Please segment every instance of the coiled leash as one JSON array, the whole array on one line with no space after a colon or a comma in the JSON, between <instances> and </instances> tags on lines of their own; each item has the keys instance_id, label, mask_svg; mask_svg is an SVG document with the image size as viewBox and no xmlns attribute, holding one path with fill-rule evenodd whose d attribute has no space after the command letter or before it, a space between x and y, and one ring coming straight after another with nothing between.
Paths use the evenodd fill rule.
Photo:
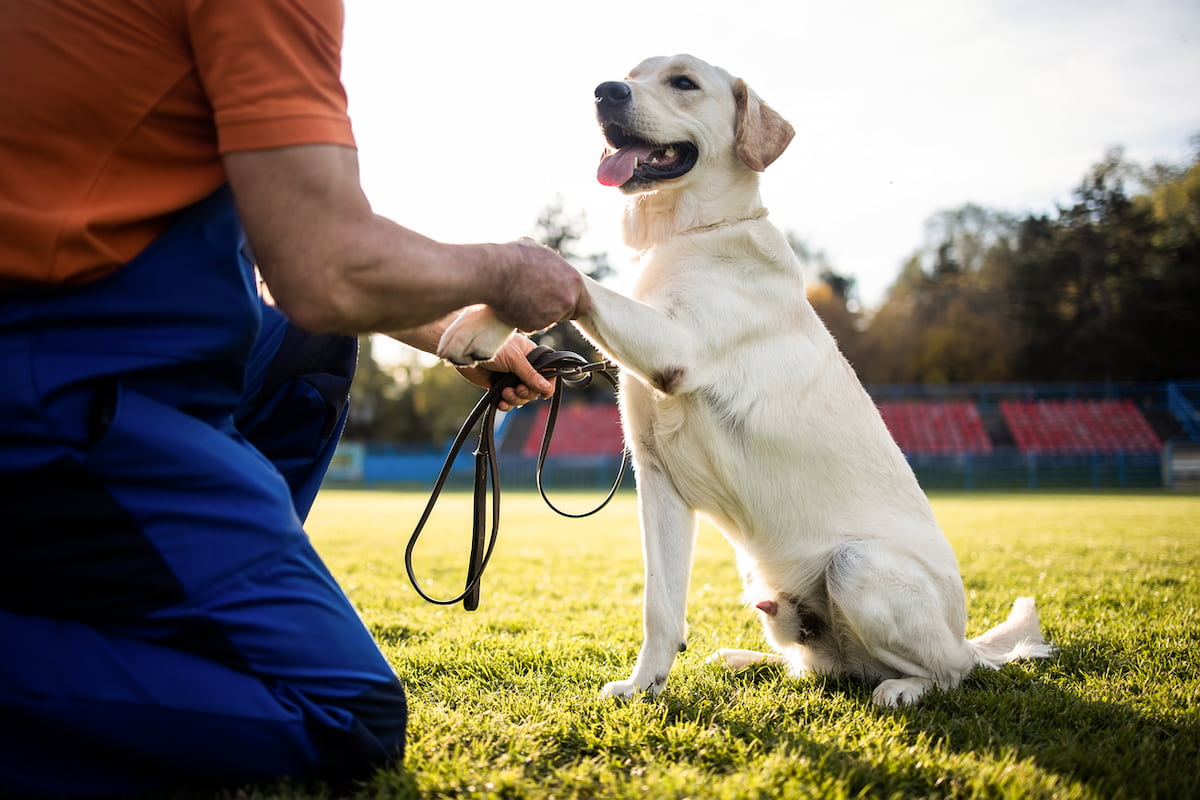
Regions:
<instances>
[{"instance_id":1,"label":"coiled leash","mask_svg":"<svg viewBox=\"0 0 1200 800\"><path fill-rule=\"evenodd\" d=\"M420 597L433 604L452 605L461 601L467 611L478 608L481 578L493 552L499 532L501 490L495 448L495 415L504 389L518 385L521 380L513 373L493 375L490 389L484 394L459 429L442 467L427 505L408 542L405 553L405 565L409 580ZM474 465L474 495L472 539L464 591L451 599L435 599L421 588L413 567L413 551L466 439L477 423L481 423ZM595 375L601 375L616 389L615 365L606 361L590 363L578 354L539 346L526 354L530 363L542 375L556 380L536 467L536 482L540 495L549 507L562 516L580 518L595 514L607 505L618 489L625 471L626 460L624 451L616 479L600 505L582 513L568 513L555 506L547 496L543 483L543 470L556 423L564 388L582 390L590 385ZM487 498L489 475L492 487L490 535L484 535L487 528Z\"/></svg>"}]
</instances>

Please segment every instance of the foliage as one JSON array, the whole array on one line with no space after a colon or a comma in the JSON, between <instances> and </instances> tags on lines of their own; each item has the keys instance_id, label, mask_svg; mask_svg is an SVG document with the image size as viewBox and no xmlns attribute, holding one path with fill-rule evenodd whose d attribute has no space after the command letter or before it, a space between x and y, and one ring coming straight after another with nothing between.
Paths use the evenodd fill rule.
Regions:
<instances>
[{"instance_id":1,"label":"foliage","mask_svg":"<svg viewBox=\"0 0 1200 800\"><path fill-rule=\"evenodd\" d=\"M601 281L613 273L606 253L582 255L577 252L576 247L587 227L585 216L581 213L574 215L568 215L562 197L557 197L541 211L537 220L533 237L541 244L554 250L594 280Z\"/></svg>"},{"instance_id":2,"label":"foliage","mask_svg":"<svg viewBox=\"0 0 1200 800\"><path fill-rule=\"evenodd\" d=\"M312 538L406 684L412 709L406 766L382 771L349 795L362 798L856 798L1183 798L1200 796L1200 672L1200 553L1194 545L1200 498L1168 495L935 495L933 508L958 554L969 598L969 636L1003 620L1015 596L1036 594L1044 629L1061 650L1054 659L974 672L956 692L935 692L916 708L884 712L871 706L869 688L844 679L795 680L768 666L733 675L703 662L714 647L763 647L754 614L738 604L739 579L728 547L707 524L700 531L690 594L690 642L659 699L616 702L597 697L601 683L628 674L639 642L642 577L634 500L626 493L596 518L557 519L535 495L505 495L504 526L477 612L425 605L408 589L402 565L403 542L426 498L408 494L327 491L319 497L308 527ZM452 594L465 564L470 501L465 495L446 496L416 554L416 566L429 589ZM335 796L318 786L246 788L238 797L307 800ZM555 501L581 508L595 498L568 495Z\"/></svg>"},{"instance_id":3,"label":"foliage","mask_svg":"<svg viewBox=\"0 0 1200 800\"><path fill-rule=\"evenodd\" d=\"M863 379L869 382L989 382L1011 380L1152 380L1200 374L1200 317L1194 312L1200 305L1200 138L1195 159L1186 168L1159 164L1147 169L1127 161L1120 150L1113 150L1092 168L1075 191L1073 203L1051 215L1016 216L970 204L934 215L926 225L926 245L908 260L882 306L862 320L843 348ZM833 330L844 327L844 311L827 302L816 306Z\"/></svg>"},{"instance_id":4,"label":"foliage","mask_svg":"<svg viewBox=\"0 0 1200 800\"><path fill-rule=\"evenodd\" d=\"M351 409L344 437L350 440L420 441L428 439L434 432L429 420L418 412L417 395L414 388L424 376L424 370L416 359L406 360L386 369L374 358L375 337L363 336L359 338L359 359L350 396Z\"/></svg>"},{"instance_id":5,"label":"foliage","mask_svg":"<svg viewBox=\"0 0 1200 800\"><path fill-rule=\"evenodd\" d=\"M1179 359L1164 356L1163 348L1174 351L1172 339L1159 329L1164 298L1159 296L1163 278L1200 268L1200 264L1169 264L1154 243L1159 225L1144 204L1131 201L1124 188L1128 168L1116 150L1094 168L1076 191L1076 203L1059 211L1058 219L1030 218L1023 223L1019 235L1018 257L1013 260L1010 283L1012 311L1025 340L1016 364L1022 374L1034 379L1152 379L1172 376ZM1194 329L1194 309L1181 322L1180 336ZM1195 336L1187 344L1194 350Z\"/></svg>"}]
</instances>

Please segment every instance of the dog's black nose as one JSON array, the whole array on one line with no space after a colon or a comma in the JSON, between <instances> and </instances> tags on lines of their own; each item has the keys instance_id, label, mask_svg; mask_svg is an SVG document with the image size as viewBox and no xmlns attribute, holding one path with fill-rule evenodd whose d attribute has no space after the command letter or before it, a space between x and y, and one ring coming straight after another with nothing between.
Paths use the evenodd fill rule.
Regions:
<instances>
[{"instance_id":1,"label":"dog's black nose","mask_svg":"<svg viewBox=\"0 0 1200 800\"><path fill-rule=\"evenodd\" d=\"M629 101L632 93L627 83L617 81L607 81L596 87L595 92L596 101L598 105L619 105Z\"/></svg>"}]
</instances>

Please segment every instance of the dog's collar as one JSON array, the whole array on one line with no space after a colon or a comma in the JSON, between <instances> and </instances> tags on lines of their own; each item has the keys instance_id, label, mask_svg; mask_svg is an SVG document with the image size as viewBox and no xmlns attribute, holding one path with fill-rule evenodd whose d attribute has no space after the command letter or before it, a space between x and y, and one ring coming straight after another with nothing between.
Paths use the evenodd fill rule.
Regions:
<instances>
[{"instance_id":1,"label":"dog's collar","mask_svg":"<svg viewBox=\"0 0 1200 800\"><path fill-rule=\"evenodd\" d=\"M682 235L688 235L708 232L745 223L757 221L763 219L767 216L768 212L766 208L761 207L756 210L747 216L724 220L711 224L689 228L682 231Z\"/></svg>"}]
</instances>

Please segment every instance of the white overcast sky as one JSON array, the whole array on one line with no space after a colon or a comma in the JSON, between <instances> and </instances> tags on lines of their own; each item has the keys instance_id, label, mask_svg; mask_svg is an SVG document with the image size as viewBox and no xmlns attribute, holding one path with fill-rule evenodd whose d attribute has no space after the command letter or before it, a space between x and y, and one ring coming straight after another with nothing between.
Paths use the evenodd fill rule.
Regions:
<instances>
[{"instance_id":1,"label":"white overcast sky","mask_svg":"<svg viewBox=\"0 0 1200 800\"><path fill-rule=\"evenodd\" d=\"M790 150L763 175L763 198L775 223L824 251L836 270L856 277L864 304L877 306L906 258L924 243L924 221L937 211L971 202L1016 212L1053 211L1108 148L1119 145L1137 162L1185 160L1190 136L1200 133L1200 2L1196 0L789 0L689 0L591 3L566 0L454 0L414 3L397 0L347 0L343 74L360 153L363 184L376 211L435 238L456 242L507 240L531 233L538 213L559 196L569 212L585 214L588 230L581 252L609 252L620 270L628 260L617 229L623 197L594 179L603 143L594 120L593 87L604 80L619 79L645 56L690 52L743 78L798 129Z\"/></svg>"}]
</instances>

